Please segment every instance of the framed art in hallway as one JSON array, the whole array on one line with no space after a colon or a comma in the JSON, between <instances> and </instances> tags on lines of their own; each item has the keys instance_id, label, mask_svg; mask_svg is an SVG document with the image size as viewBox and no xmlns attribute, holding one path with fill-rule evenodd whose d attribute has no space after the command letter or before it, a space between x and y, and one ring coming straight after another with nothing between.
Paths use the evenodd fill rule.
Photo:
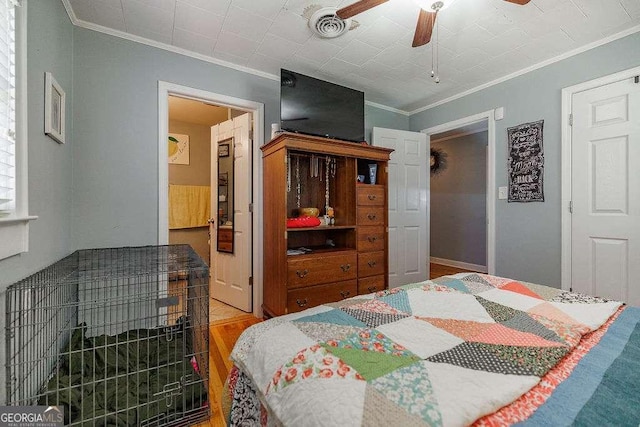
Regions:
<instances>
[{"instance_id":1,"label":"framed art in hallway","mask_svg":"<svg viewBox=\"0 0 640 427\"><path fill-rule=\"evenodd\" d=\"M66 95L63 89L50 72L45 72L45 126L44 130L45 134L61 144L65 143L65 111Z\"/></svg>"}]
</instances>

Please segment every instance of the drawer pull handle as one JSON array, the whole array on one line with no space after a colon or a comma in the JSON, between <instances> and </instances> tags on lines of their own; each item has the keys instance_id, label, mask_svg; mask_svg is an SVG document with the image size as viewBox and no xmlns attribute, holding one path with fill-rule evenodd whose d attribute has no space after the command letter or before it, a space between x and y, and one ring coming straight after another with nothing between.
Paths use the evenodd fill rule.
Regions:
<instances>
[{"instance_id":1,"label":"drawer pull handle","mask_svg":"<svg viewBox=\"0 0 640 427\"><path fill-rule=\"evenodd\" d=\"M347 272L350 270L350 264L345 264L341 265L341 267L342 271L346 273Z\"/></svg>"},{"instance_id":2,"label":"drawer pull handle","mask_svg":"<svg viewBox=\"0 0 640 427\"><path fill-rule=\"evenodd\" d=\"M376 242L378 238L377 236L369 236L368 239L369 242L372 243Z\"/></svg>"},{"instance_id":3,"label":"drawer pull handle","mask_svg":"<svg viewBox=\"0 0 640 427\"><path fill-rule=\"evenodd\" d=\"M301 270L296 270L296 274L299 278L303 278L307 276L309 272L308 269L307 269L300 271Z\"/></svg>"},{"instance_id":4,"label":"drawer pull handle","mask_svg":"<svg viewBox=\"0 0 640 427\"><path fill-rule=\"evenodd\" d=\"M340 291L340 293L343 299L345 299L350 296L350 291Z\"/></svg>"},{"instance_id":5,"label":"drawer pull handle","mask_svg":"<svg viewBox=\"0 0 640 427\"><path fill-rule=\"evenodd\" d=\"M298 299L296 299L296 302L299 307L305 307L307 305L308 301L306 298L302 300Z\"/></svg>"},{"instance_id":6,"label":"drawer pull handle","mask_svg":"<svg viewBox=\"0 0 640 427\"><path fill-rule=\"evenodd\" d=\"M376 195L370 194L368 195L368 199L372 201L376 199Z\"/></svg>"},{"instance_id":7,"label":"drawer pull handle","mask_svg":"<svg viewBox=\"0 0 640 427\"><path fill-rule=\"evenodd\" d=\"M376 214L371 214L370 212L367 216L368 219L373 221L374 220L376 219Z\"/></svg>"},{"instance_id":8,"label":"drawer pull handle","mask_svg":"<svg viewBox=\"0 0 640 427\"><path fill-rule=\"evenodd\" d=\"M370 260L369 262L368 260L368 265L372 268L377 264L375 260Z\"/></svg>"},{"instance_id":9,"label":"drawer pull handle","mask_svg":"<svg viewBox=\"0 0 640 427\"><path fill-rule=\"evenodd\" d=\"M371 293L377 290L377 286L370 286L366 289Z\"/></svg>"}]
</instances>

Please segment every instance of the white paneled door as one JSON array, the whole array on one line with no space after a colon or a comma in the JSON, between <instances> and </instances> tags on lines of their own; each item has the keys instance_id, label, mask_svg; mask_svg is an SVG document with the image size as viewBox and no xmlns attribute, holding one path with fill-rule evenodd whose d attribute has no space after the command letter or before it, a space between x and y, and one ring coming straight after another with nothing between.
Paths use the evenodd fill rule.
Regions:
<instances>
[{"instance_id":1,"label":"white paneled door","mask_svg":"<svg viewBox=\"0 0 640 427\"><path fill-rule=\"evenodd\" d=\"M381 128L373 128L373 146L379 146L393 149L388 166L389 193L388 197L389 217L389 284L391 288L428 279L429 240L428 227L428 194L429 186L427 153L429 149L426 135L421 133Z\"/></svg>"},{"instance_id":2,"label":"white paneled door","mask_svg":"<svg viewBox=\"0 0 640 427\"><path fill-rule=\"evenodd\" d=\"M211 297L249 313L252 309L251 260L252 252L251 248L252 236L250 204L252 195L251 178L251 141L250 137L251 123L251 114L245 114L211 127L211 207L214 214L210 226L210 252L211 256L210 265L210 281ZM217 235L215 226L218 221L217 215L218 198L218 141L222 141L233 137L233 147L230 151L233 158L233 170L232 189L229 193L229 197L233 197L233 217L231 221L233 228L233 253L217 252Z\"/></svg>"},{"instance_id":3,"label":"white paneled door","mask_svg":"<svg viewBox=\"0 0 640 427\"><path fill-rule=\"evenodd\" d=\"M571 232L572 290L623 301L640 307L640 84L631 78L572 95L572 106L573 116L571 166L572 199Z\"/></svg>"}]
</instances>

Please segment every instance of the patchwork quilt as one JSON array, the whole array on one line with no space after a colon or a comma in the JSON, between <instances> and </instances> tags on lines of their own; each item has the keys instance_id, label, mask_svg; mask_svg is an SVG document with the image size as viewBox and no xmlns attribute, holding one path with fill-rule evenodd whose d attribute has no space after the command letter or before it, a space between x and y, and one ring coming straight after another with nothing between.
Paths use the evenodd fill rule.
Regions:
<instances>
[{"instance_id":1,"label":"patchwork quilt","mask_svg":"<svg viewBox=\"0 0 640 427\"><path fill-rule=\"evenodd\" d=\"M235 365L228 380L231 393L228 414L230 426L250 423L292 426L423 425L448 426L467 425L513 402L529 391L579 343L584 335L598 329L620 308L621 303L493 276L473 273L450 276L320 306L260 323L245 331L230 355Z\"/></svg>"}]
</instances>

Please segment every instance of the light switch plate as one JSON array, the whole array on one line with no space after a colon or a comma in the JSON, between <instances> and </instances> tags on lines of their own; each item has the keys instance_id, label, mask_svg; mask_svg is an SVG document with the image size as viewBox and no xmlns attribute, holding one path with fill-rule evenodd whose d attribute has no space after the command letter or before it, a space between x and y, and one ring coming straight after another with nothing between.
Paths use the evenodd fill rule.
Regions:
<instances>
[{"instance_id":1,"label":"light switch plate","mask_svg":"<svg viewBox=\"0 0 640 427\"><path fill-rule=\"evenodd\" d=\"M505 200L503 199L507 199L508 195L508 188L507 186L503 186L498 188L498 199Z\"/></svg>"}]
</instances>

